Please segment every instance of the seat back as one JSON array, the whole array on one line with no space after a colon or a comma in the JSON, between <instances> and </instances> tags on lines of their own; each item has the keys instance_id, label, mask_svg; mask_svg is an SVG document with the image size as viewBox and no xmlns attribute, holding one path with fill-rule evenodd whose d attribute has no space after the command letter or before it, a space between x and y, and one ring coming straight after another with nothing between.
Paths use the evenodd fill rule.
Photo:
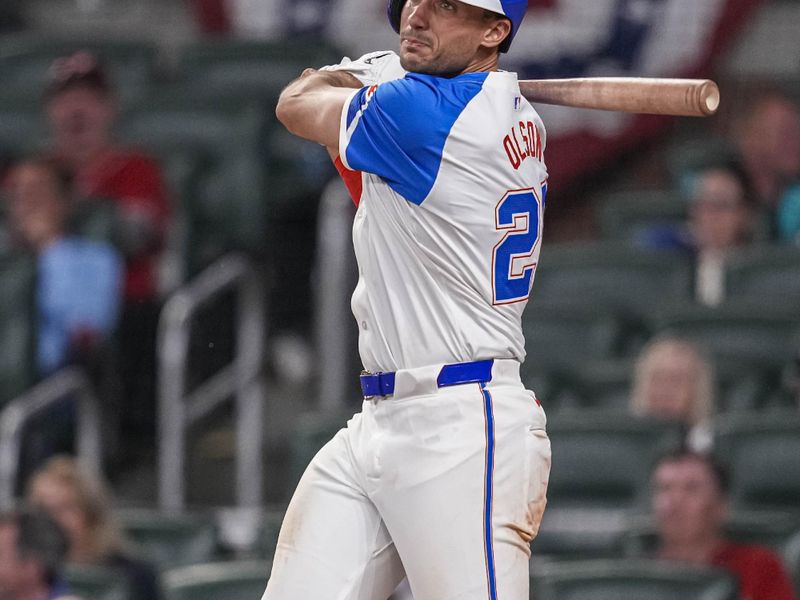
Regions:
<instances>
[{"instance_id":1,"label":"seat back","mask_svg":"<svg viewBox=\"0 0 800 600\"><path fill-rule=\"evenodd\" d=\"M572 562L560 562L542 565L534 569L531 578L531 598L539 600L738 600L737 584L730 574L721 570L695 567L652 561L627 559Z\"/></svg>"},{"instance_id":2,"label":"seat back","mask_svg":"<svg viewBox=\"0 0 800 600\"><path fill-rule=\"evenodd\" d=\"M726 262L726 294L732 299L766 303L782 303L800 305L800 248L783 245L765 245L752 247L734 255Z\"/></svg>"},{"instance_id":3,"label":"seat back","mask_svg":"<svg viewBox=\"0 0 800 600\"><path fill-rule=\"evenodd\" d=\"M217 532L214 520L206 515L184 513L174 514L142 509L118 511L118 513L124 532L132 541L138 554L152 562L161 569L214 560L217 554Z\"/></svg>"},{"instance_id":4,"label":"seat back","mask_svg":"<svg viewBox=\"0 0 800 600\"><path fill-rule=\"evenodd\" d=\"M87 50L96 55L103 64L108 76L123 102L135 99L146 91L155 78L158 56L156 46L140 40L98 39L75 38L54 39L50 36L26 34L4 39L0 51L0 78L3 82L3 95L39 103L48 81L51 65L55 59L68 56L78 51Z\"/></svg>"},{"instance_id":5,"label":"seat back","mask_svg":"<svg viewBox=\"0 0 800 600\"><path fill-rule=\"evenodd\" d=\"M714 426L715 449L726 462L730 471L730 502L736 509L767 509L797 511L800 506L800 415L795 410L766 413L747 413L724 415L718 418Z\"/></svg>"},{"instance_id":6,"label":"seat back","mask_svg":"<svg viewBox=\"0 0 800 600\"><path fill-rule=\"evenodd\" d=\"M545 245L542 250L533 288L533 298L548 302L577 302L593 308L597 313L616 312L627 316L633 320L639 320L650 314L655 307L667 302L676 302L690 297L691 285L691 270L687 259L670 252L641 250L624 244L608 242L577 243Z\"/></svg>"},{"instance_id":7,"label":"seat back","mask_svg":"<svg viewBox=\"0 0 800 600\"><path fill-rule=\"evenodd\" d=\"M34 299L36 275L36 266L34 258L23 255L9 254L0 257L0 337L3 341L3 351L0 355L0 406L27 390L35 382L35 324L36 312Z\"/></svg>"},{"instance_id":8,"label":"seat back","mask_svg":"<svg viewBox=\"0 0 800 600\"><path fill-rule=\"evenodd\" d=\"M548 490L548 504L552 507L596 507L633 508L643 505L647 498L650 473L654 460L661 451L677 444L680 439L680 428L671 422L632 417L626 414L599 410L556 414L548 421L548 433L551 443L553 457Z\"/></svg>"},{"instance_id":9,"label":"seat back","mask_svg":"<svg viewBox=\"0 0 800 600\"><path fill-rule=\"evenodd\" d=\"M271 569L271 563L262 561L230 561L224 562L198 564L169 570L164 573L164 586L167 600L252 600L262 597Z\"/></svg>"},{"instance_id":10,"label":"seat back","mask_svg":"<svg viewBox=\"0 0 800 600\"><path fill-rule=\"evenodd\" d=\"M132 600L126 581L116 569L90 565L70 565L65 569L64 577L71 593L80 598L91 600Z\"/></svg>"}]
</instances>

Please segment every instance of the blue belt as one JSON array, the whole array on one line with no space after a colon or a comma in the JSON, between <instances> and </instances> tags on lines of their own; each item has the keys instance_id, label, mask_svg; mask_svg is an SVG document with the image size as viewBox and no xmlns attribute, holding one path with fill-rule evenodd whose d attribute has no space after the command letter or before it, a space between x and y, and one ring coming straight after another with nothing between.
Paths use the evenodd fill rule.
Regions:
<instances>
[{"instance_id":1,"label":"blue belt","mask_svg":"<svg viewBox=\"0 0 800 600\"><path fill-rule=\"evenodd\" d=\"M442 387L473 383L491 382L493 359L480 361L450 364L443 366L437 378L437 386ZM380 372L378 373L363 373L360 377L361 387L364 397L386 396L394 394L395 382L395 372Z\"/></svg>"}]
</instances>

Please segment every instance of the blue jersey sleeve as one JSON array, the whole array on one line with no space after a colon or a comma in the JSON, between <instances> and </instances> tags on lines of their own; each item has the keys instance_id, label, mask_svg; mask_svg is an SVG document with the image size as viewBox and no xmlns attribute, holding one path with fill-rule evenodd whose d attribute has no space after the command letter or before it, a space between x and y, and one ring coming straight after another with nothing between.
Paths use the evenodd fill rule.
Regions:
<instances>
[{"instance_id":1,"label":"blue jersey sleeve","mask_svg":"<svg viewBox=\"0 0 800 600\"><path fill-rule=\"evenodd\" d=\"M384 179L391 188L406 199L420 205L429 193L437 177L445 145L457 120L469 102L480 92L488 73L471 73L448 79L419 74L408 74L405 78L363 88L355 92L344 109L339 151L347 168L375 174Z\"/></svg>"}]
</instances>

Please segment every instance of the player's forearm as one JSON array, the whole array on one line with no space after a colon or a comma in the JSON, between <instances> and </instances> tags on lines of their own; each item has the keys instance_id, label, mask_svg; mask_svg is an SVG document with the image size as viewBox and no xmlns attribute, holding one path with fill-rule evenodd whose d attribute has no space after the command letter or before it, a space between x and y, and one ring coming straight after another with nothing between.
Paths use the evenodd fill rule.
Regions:
<instances>
[{"instance_id":1,"label":"player's forearm","mask_svg":"<svg viewBox=\"0 0 800 600\"><path fill-rule=\"evenodd\" d=\"M362 83L349 73L340 71L317 71L307 68L300 77L288 85L280 95L276 109L277 118L293 134L322 144L330 148L338 149L339 125L341 112L347 98L353 90L362 87Z\"/></svg>"}]
</instances>

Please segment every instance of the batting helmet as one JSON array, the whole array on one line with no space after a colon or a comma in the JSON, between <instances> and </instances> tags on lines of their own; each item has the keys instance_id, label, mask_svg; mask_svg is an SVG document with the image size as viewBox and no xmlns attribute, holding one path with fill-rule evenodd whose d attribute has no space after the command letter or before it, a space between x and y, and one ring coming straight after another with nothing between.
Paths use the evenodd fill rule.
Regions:
<instances>
[{"instance_id":1,"label":"batting helmet","mask_svg":"<svg viewBox=\"0 0 800 600\"><path fill-rule=\"evenodd\" d=\"M501 52L507 52L514 37L526 13L528 4L528 0L461 0L463 3L479 7L499 14L504 16L510 20L512 27L511 31L507 37L502 43L499 48ZM395 31L399 33L401 12L406 0L389 0L387 11L390 23Z\"/></svg>"}]
</instances>

